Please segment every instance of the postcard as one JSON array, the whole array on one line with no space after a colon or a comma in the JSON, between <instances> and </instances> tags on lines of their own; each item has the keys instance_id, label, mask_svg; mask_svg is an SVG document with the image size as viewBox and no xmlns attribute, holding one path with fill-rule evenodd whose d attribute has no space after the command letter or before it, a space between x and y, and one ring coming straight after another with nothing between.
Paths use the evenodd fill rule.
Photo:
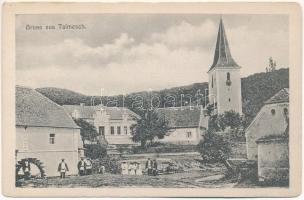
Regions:
<instances>
[{"instance_id":1,"label":"postcard","mask_svg":"<svg viewBox=\"0 0 304 200\"><path fill-rule=\"evenodd\" d=\"M11 2L3 4L2 121L3 126L2 133L2 182L4 195L15 197L293 197L301 194L301 59L302 11L298 3L240 3L92 3L31 3Z\"/></svg>"}]
</instances>

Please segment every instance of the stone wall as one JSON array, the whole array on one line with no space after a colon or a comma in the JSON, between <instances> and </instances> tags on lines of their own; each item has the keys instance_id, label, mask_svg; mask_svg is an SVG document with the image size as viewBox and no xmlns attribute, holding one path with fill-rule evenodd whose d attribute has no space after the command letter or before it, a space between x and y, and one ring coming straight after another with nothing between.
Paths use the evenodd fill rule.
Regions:
<instances>
[{"instance_id":1,"label":"stone wall","mask_svg":"<svg viewBox=\"0 0 304 200\"><path fill-rule=\"evenodd\" d=\"M283 185L288 183L289 177L289 147L287 138L281 138L277 137L275 138L263 139L257 141L258 147L258 176L260 182L264 182L271 183L271 185Z\"/></svg>"}]
</instances>

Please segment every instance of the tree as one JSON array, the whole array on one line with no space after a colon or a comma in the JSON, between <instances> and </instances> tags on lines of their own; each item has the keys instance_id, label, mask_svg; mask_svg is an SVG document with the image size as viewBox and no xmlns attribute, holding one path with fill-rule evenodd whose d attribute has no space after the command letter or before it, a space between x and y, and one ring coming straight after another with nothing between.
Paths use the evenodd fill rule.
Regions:
<instances>
[{"instance_id":1,"label":"tree","mask_svg":"<svg viewBox=\"0 0 304 200\"><path fill-rule=\"evenodd\" d=\"M89 145L85 145L85 156L90 158L92 159L105 158L107 155L107 151L106 146L105 146L98 144L91 144Z\"/></svg>"},{"instance_id":2,"label":"tree","mask_svg":"<svg viewBox=\"0 0 304 200\"><path fill-rule=\"evenodd\" d=\"M92 141L96 141L97 139L98 133L94 125L93 125L82 119L74 119L75 123L81 128L80 130L80 134L84 145L84 141L87 140Z\"/></svg>"},{"instance_id":3,"label":"tree","mask_svg":"<svg viewBox=\"0 0 304 200\"><path fill-rule=\"evenodd\" d=\"M131 127L132 133L132 140L135 142L140 142L142 148L143 148L147 145L148 140L152 145L155 138L161 139L164 138L165 134L169 132L168 121L165 120L165 118L159 116L155 111L156 110L147 109L142 115L141 119L137 119L137 123L135 124Z\"/></svg>"},{"instance_id":4,"label":"tree","mask_svg":"<svg viewBox=\"0 0 304 200\"><path fill-rule=\"evenodd\" d=\"M238 133L243 127L243 120L239 113L231 110L219 115L214 115L210 116L209 121L208 129L205 135L203 140L198 144L198 148L203 159L207 162L219 162L224 164L229 171L233 171L233 170L228 161L231 151L230 140L226 137L217 133L219 131L224 131L229 126L234 132Z\"/></svg>"},{"instance_id":5,"label":"tree","mask_svg":"<svg viewBox=\"0 0 304 200\"><path fill-rule=\"evenodd\" d=\"M224 137L212 131L207 131L207 132L204 137L204 140L200 141L199 145L198 143L198 148L201 155L204 161L211 163L214 163L219 162L224 164L228 170L232 170L232 168L228 162L227 160L229 157L230 152L231 154L231 148L228 141L225 140Z\"/></svg>"},{"instance_id":6,"label":"tree","mask_svg":"<svg viewBox=\"0 0 304 200\"><path fill-rule=\"evenodd\" d=\"M270 57L269 60L269 64L267 68L266 66L266 72L272 72L276 70L276 61L272 59L274 58Z\"/></svg>"},{"instance_id":7,"label":"tree","mask_svg":"<svg viewBox=\"0 0 304 200\"><path fill-rule=\"evenodd\" d=\"M213 131L223 131L228 127L237 131L241 128L243 127L244 121L243 117L238 113L232 110L231 111L227 111L222 114L218 115L211 115L209 119L209 126L208 124L209 130Z\"/></svg>"},{"instance_id":8,"label":"tree","mask_svg":"<svg viewBox=\"0 0 304 200\"><path fill-rule=\"evenodd\" d=\"M228 127L230 127L232 129L237 129L237 130L242 127L243 123L243 120L239 113L236 112L232 110L231 111L227 111L222 114L218 116L218 123L220 127L223 131Z\"/></svg>"}]
</instances>

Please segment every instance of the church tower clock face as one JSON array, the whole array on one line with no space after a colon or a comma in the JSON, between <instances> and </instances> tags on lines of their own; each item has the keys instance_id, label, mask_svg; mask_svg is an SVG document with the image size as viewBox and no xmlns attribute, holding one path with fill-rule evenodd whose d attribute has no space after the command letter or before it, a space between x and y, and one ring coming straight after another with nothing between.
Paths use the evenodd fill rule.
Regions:
<instances>
[{"instance_id":1,"label":"church tower clock face","mask_svg":"<svg viewBox=\"0 0 304 200\"><path fill-rule=\"evenodd\" d=\"M241 67L236 63L231 54L225 30L222 18L220 19L215 51L213 63L210 68L208 72L209 76L209 103L214 108L215 114L221 114L227 111L234 111L238 113L242 114L241 88L240 69Z\"/></svg>"}]
</instances>

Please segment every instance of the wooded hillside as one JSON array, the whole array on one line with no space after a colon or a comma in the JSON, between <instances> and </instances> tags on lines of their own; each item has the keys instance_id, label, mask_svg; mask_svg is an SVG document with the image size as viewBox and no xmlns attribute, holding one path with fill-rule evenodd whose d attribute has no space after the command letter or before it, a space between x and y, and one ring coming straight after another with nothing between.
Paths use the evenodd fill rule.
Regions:
<instances>
[{"instance_id":1,"label":"wooded hillside","mask_svg":"<svg viewBox=\"0 0 304 200\"><path fill-rule=\"evenodd\" d=\"M122 95L112 96L106 96L102 97L103 104L109 106L116 106L120 107L123 105L131 109L136 112L138 112L136 101L140 100L138 96L142 97L145 103L149 102L152 97L158 96L158 98L153 98L153 105L156 106L165 107L187 105L191 102L191 105L205 105L205 99L197 95L198 93L203 94L208 87L207 81L202 83L195 83L187 86L175 87L173 88L150 92L140 92L128 94L124 99L124 102ZM242 79L242 90L243 112L248 118L252 119L262 107L264 102L271 97L281 89L289 87L289 69L284 68L271 72L254 74ZM81 103L88 105L92 105L92 99L94 99L94 105L100 104L100 97L96 96L89 96L85 95L65 89L55 88L37 88L36 90L46 96L60 105L66 104L69 105L78 105ZM189 96L191 96L191 101L189 97Z\"/></svg>"}]
</instances>

